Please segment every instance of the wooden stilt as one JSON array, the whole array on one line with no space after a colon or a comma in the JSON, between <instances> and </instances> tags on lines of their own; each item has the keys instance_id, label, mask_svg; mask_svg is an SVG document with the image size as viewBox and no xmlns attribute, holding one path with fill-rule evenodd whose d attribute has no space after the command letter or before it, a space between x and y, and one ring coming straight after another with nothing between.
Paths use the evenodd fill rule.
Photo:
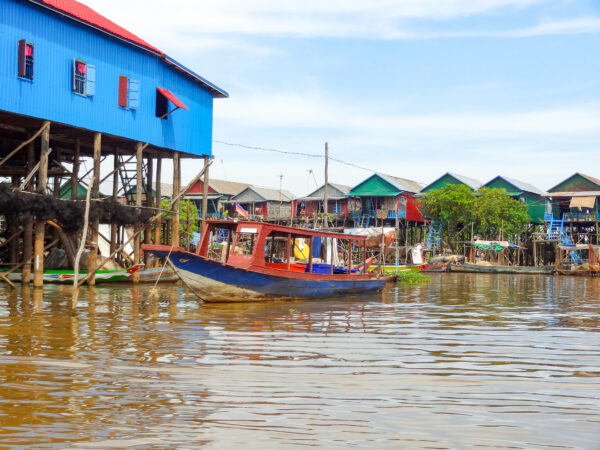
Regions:
<instances>
[{"instance_id":1,"label":"wooden stilt","mask_svg":"<svg viewBox=\"0 0 600 450\"><path fill-rule=\"evenodd\" d=\"M173 204L171 245L179 247L180 245L180 216L181 202L179 197ZM173 157L173 194L174 196L180 191L181 187L180 164L180 156L178 152L174 152Z\"/></svg>"},{"instance_id":2,"label":"wooden stilt","mask_svg":"<svg viewBox=\"0 0 600 450\"><path fill-rule=\"evenodd\" d=\"M14 239L9 242L9 262L11 266L17 263L17 254L18 240ZM17 231L17 226L15 222L11 220L9 223L8 229L9 235L14 235ZM18 188L19 184L19 178L13 175L11 182L13 188Z\"/></svg>"},{"instance_id":3,"label":"wooden stilt","mask_svg":"<svg viewBox=\"0 0 600 450\"><path fill-rule=\"evenodd\" d=\"M142 166L143 162L143 150L142 143L138 142L136 145L136 182L137 180L136 189L136 207L142 207L143 182ZM141 261L141 238L138 229L134 242L134 263L138 265ZM133 276L133 282L135 283L139 282L139 272L136 272ZM144 227L139 226L135 228L140 229Z\"/></svg>"},{"instance_id":4,"label":"wooden stilt","mask_svg":"<svg viewBox=\"0 0 600 450\"><path fill-rule=\"evenodd\" d=\"M78 177L80 165L80 140L81 139L77 138L75 144L73 167L71 175L71 179L70 183L71 187L71 199L76 201L78 194L78 182L79 178Z\"/></svg>"},{"instance_id":5,"label":"wooden stilt","mask_svg":"<svg viewBox=\"0 0 600 450\"><path fill-rule=\"evenodd\" d=\"M537 266L537 250L536 241L534 237L533 242L533 256L534 266Z\"/></svg>"},{"instance_id":6,"label":"wooden stilt","mask_svg":"<svg viewBox=\"0 0 600 450\"><path fill-rule=\"evenodd\" d=\"M45 225L45 221L38 220L35 225L34 248L34 272L33 283L34 287L43 287L44 253ZM38 193L45 194L47 185L48 161L49 147L50 127L49 123L43 129L41 133L41 151L37 184L37 189Z\"/></svg>"},{"instance_id":7,"label":"wooden stilt","mask_svg":"<svg viewBox=\"0 0 600 450\"><path fill-rule=\"evenodd\" d=\"M23 248L23 260L24 264L22 270L22 282L23 284L31 282L31 264L33 252L33 217L30 216L26 218L24 225ZM34 142L29 142L27 149L27 171L30 172L35 165L35 151ZM33 184L28 182L24 189L29 192L33 192Z\"/></svg>"},{"instance_id":8,"label":"wooden stilt","mask_svg":"<svg viewBox=\"0 0 600 450\"><path fill-rule=\"evenodd\" d=\"M190 203L186 201L186 250L188 251L190 250L191 232L191 226L190 207Z\"/></svg>"},{"instance_id":9,"label":"wooden stilt","mask_svg":"<svg viewBox=\"0 0 600 450\"><path fill-rule=\"evenodd\" d=\"M160 155L157 155L156 168L156 179L155 183L156 199L156 205L157 209L156 214L161 207L161 194L162 196L161 187L161 172L162 160ZM155 229L154 244L161 244L162 219L159 216L156 222Z\"/></svg>"},{"instance_id":10,"label":"wooden stilt","mask_svg":"<svg viewBox=\"0 0 600 450\"><path fill-rule=\"evenodd\" d=\"M203 228L207 217L208 201L208 195L209 181L210 183L209 176L209 162L210 160L208 156L204 156L204 169L203 186L202 209L202 226Z\"/></svg>"},{"instance_id":11,"label":"wooden stilt","mask_svg":"<svg viewBox=\"0 0 600 450\"><path fill-rule=\"evenodd\" d=\"M146 189L146 206L151 207L155 206L152 186L153 172L153 160L152 156L147 158ZM150 224L145 227L144 234L144 244L151 244L151 238L152 228ZM149 252L144 253L144 261L145 267L150 267L151 256Z\"/></svg>"},{"instance_id":12,"label":"wooden stilt","mask_svg":"<svg viewBox=\"0 0 600 450\"><path fill-rule=\"evenodd\" d=\"M118 149L115 147L113 157L113 168L114 172L112 176L113 177L112 184L112 201L118 201L119 175L119 158ZM118 231L118 227L116 223L112 223L110 233L110 251L111 255L116 249L117 247Z\"/></svg>"},{"instance_id":13,"label":"wooden stilt","mask_svg":"<svg viewBox=\"0 0 600 450\"><path fill-rule=\"evenodd\" d=\"M93 168L92 183L90 187L92 199L97 199L99 195L100 166L101 150L101 133L94 133L93 150ZM98 255L98 242L99 236L98 232L99 224L99 219L95 219L90 222L90 240L91 238L88 266L88 271L90 272L96 269ZM95 272L88 280L88 285L95 285ZM83 230L82 239L85 239L86 230Z\"/></svg>"}]
</instances>

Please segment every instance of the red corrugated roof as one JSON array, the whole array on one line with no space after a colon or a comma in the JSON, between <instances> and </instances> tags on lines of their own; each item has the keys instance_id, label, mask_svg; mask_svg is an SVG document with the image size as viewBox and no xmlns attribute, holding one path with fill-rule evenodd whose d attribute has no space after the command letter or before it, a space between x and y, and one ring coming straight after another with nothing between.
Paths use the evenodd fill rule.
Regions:
<instances>
[{"instance_id":1,"label":"red corrugated roof","mask_svg":"<svg viewBox=\"0 0 600 450\"><path fill-rule=\"evenodd\" d=\"M131 42L163 55L164 53L152 45L103 16L87 6L75 0L38 0L39 2L61 11L80 20L120 37Z\"/></svg>"},{"instance_id":2,"label":"red corrugated roof","mask_svg":"<svg viewBox=\"0 0 600 450\"><path fill-rule=\"evenodd\" d=\"M163 88L157 87L157 90L174 104L176 107L188 110L187 106L182 102L173 94L168 90Z\"/></svg>"}]
</instances>

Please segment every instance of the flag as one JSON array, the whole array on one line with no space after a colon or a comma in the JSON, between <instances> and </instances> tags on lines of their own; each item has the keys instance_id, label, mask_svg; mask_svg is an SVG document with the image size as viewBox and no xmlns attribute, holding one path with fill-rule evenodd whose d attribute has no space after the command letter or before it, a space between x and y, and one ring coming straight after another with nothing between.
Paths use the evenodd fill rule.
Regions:
<instances>
[{"instance_id":1,"label":"flag","mask_svg":"<svg viewBox=\"0 0 600 450\"><path fill-rule=\"evenodd\" d=\"M240 204L236 202L235 205L235 211L239 216L244 217L248 217L248 211L243 208Z\"/></svg>"}]
</instances>

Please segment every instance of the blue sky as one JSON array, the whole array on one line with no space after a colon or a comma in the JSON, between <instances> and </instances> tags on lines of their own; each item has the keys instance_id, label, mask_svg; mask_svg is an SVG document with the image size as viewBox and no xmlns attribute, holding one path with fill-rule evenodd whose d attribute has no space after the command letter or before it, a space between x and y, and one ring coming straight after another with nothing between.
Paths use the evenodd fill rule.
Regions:
<instances>
[{"instance_id":1,"label":"blue sky","mask_svg":"<svg viewBox=\"0 0 600 450\"><path fill-rule=\"evenodd\" d=\"M230 99L215 100L214 139L221 141L295 152L322 153L325 141L329 142L331 156L374 170L428 184L449 170L487 182L498 174L520 179L546 190L577 170L600 178L600 0L322 0L282 1L268 0L174 1L142 0L83 0L88 5L152 43L230 93ZM284 188L302 196L323 182L322 159L255 151L215 143L211 177L248 182L277 189L281 180ZM330 181L353 186L371 174L367 171L335 162L330 165ZM184 179L191 179L198 168L184 164Z\"/></svg>"}]
</instances>

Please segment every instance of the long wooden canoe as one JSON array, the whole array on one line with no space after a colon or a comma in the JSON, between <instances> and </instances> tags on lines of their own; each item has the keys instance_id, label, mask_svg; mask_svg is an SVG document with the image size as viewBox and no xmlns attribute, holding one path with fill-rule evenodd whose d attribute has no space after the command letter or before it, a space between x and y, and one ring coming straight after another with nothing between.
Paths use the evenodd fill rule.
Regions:
<instances>
[{"instance_id":1,"label":"long wooden canoe","mask_svg":"<svg viewBox=\"0 0 600 450\"><path fill-rule=\"evenodd\" d=\"M502 265L490 266L465 263L464 265L450 264L449 267L449 272L476 273L503 274L546 274L546 275L554 273L555 268L552 266L506 266Z\"/></svg>"}]
</instances>

